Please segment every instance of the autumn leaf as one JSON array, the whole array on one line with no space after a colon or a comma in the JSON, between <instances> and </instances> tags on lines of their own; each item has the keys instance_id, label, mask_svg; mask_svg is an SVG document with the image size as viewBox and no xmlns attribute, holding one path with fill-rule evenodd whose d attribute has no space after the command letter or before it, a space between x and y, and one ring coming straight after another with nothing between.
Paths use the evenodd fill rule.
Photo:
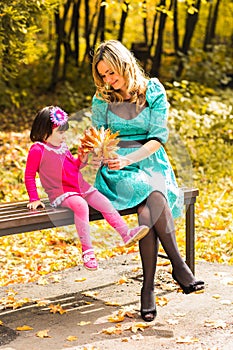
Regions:
<instances>
[{"instance_id":1,"label":"autumn leaf","mask_svg":"<svg viewBox=\"0 0 233 350\"><path fill-rule=\"evenodd\" d=\"M79 326L84 326L92 323L89 321L82 321L76 324Z\"/></svg>"},{"instance_id":2,"label":"autumn leaf","mask_svg":"<svg viewBox=\"0 0 233 350\"><path fill-rule=\"evenodd\" d=\"M220 319L218 320L206 320L204 324L205 327L209 327L215 329L219 328L224 329L227 327L227 323L224 321Z\"/></svg>"},{"instance_id":3,"label":"autumn leaf","mask_svg":"<svg viewBox=\"0 0 233 350\"><path fill-rule=\"evenodd\" d=\"M106 304L104 305L111 306L119 306L121 305L117 302L116 302L112 301L114 302L108 301L104 303Z\"/></svg>"},{"instance_id":4,"label":"autumn leaf","mask_svg":"<svg viewBox=\"0 0 233 350\"><path fill-rule=\"evenodd\" d=\"M122 276L116 283L118 285L119 285L130 282L130 281L126 276Z\"/></svg>"},{"instance_id":5,"label":"autumn leaf","mask_svg":"<svg viewBox=\"0 0 233 350\"><path fill-rule=\"evenodd\" d=\"M49 304L50 312L54 314L56 313L60 313L61 315L67 312L68 311L64 310L60 304L55 305L51 304L50 306Z\"/></svg>"},{"instance_id":6,"label":"autumn leaf","mask_svg":"<svg viewBox=\"0 0 233 350\"><path fill-rule=\"evenodd\" d=\"M78 337L76 336L69 336L65 339L71 342L72 341L74 341L78 339Z\"/></svg>"},{"instance_id":7,"label":"autumn leaf","mask_svg":"<svg viewBox=\"0 0 233 350\"><path fill-rule=\"evenodd\" d=\"M130 329L133 333L137 333L139 331L137 330L143 331L145 331L143 330L147 328L150 326L146 323L142 322L136 322L138 323L133 323L132 326L129 327L129 331Z\"/></svg>"},{"instance_id":8,"label":"autumn leaf","mask_svg":"<svg viewBox=\"0 0 233 350\"><path fill-rule=\"evenodd\" d=\"M110 335L115 334L119 335L122 334L122 330L120 325L116 325L115 327L110 327L102 330L101 333L107 334Z\"/></svg>"},{"instance_id":9,"label":"autumn leaf","mask_svg":"<svg viewBox=\"0 0 233 350\"><path fill-rule=\"evenodd\" d=\"M89 297L90 297L96 300L96 296L97 297L99 293L98 292L94 292L88 291L86 292L82 292L83 295Z\"/></svg>"},{"instance_id":10,"label":"autumn leaf","mask_svg":"<svg viewBox=\"0 0 233 350\"><path fill-rule=\"evenodd\" d=\"M156 297L156 304L160 306L164 306L168 304L167 303L170 301L165 297Z\"/></svg>"},{"instance_id":11,"label":"autumn leaf","mask_svg":"<svg viewBox=\"0 0 233 350\"><path fill-rule=\"evenodd\" d=\"M0 326L4 325L3 324L3 321L0 320Z\"/></svg>"},{"instance_id":12,"label":"autumn leaf","mask_svg":"<svg viewBox=\"0 0 233 350\"><path fill-rule=\"evenodd\" d=\"M24 326L20 326L16 328L16 330L21 331L26 331L33 330L33 328L29 326L25 325Z\"/></svg>"},{"instance_id":13,"label":"autumn leaf","mask_svg":"<svg viewBox=\"0 0 233 350\"><path fill-rule=\"evenodd\" d=\"M75 282L82 282L86 280L86 278L82 277L84 278L75 279Z\"/></svg>"},{"instance_id":14,"label":"autumn leaf","mask_svg":"<svg viewBox=\"0 0 233 350\"><path fill-rule=\"evenodd\" d=\"M38 331L36 334L37 337L42 338L50 338L52 337L48 335L49 329L45 329L45 330Z\"/></svg>"},{"instance_id":15,"label":"autumn leaf","mask_svg":"<svg viewBox=\"0 0 233 350\"><path fill-rule=\"evenodd\" d=\"M176 343L185 343L189 344L197 342L199 342L199 339L198 338L194 338L189 336L184 337L182 336L176 338Z\"/></svg>"}]
</instances>

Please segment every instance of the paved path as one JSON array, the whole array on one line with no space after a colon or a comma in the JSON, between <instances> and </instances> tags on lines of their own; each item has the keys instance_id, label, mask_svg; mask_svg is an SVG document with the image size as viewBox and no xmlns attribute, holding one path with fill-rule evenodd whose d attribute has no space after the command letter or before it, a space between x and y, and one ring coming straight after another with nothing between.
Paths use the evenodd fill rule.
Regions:
<instances>
[{"instance_id":1,"label":"paved path","mask_svg":"<svg viewBox=\"0 0 233 350\"><path fill-rule=\"evenodd\" d=\"M177 286L174 284L167 267L158 267L156 283L157 306L158 314L154 322L145 324L138 315L141 280L141 274L140 263L135 254L122 255L107 261L100 261L100 269L94 272L88 271L82 267L78 267L45 277L49 284L45 285L40 285L32 283L23 285L14 285L0 288L0 298L6 297L6 291L10 288L17 292L15 299L30 298L31 300L28 305L16 310L6 309L0 310L0 321L4 322L0 328L0 349L11 350L85 350L156 350L233 350L233 266L229 266L199 262L196 267L196 275L206 281L206 289L204 293L187 295L177 292ZM36 306L35 300L50 300L49 304L60 305L68 311L62 315L58 313L53 314L47 306ZM42 338L36 336L38 331L47 330L48 337ZM130 311L122 322L119 318L119 312L121 308L123 312ZM30 326L32 330L22 331L16 331L17 327L25 325ZM114 323L109 321L109 317L117 314L118 322ZM72 341L67 340L70 335L78 338ZM106 305L107 301L116 306ZM104 329L113 334L105 334ZM58 278L59 282L53 283Z\"/></svg>"}]
</instances>

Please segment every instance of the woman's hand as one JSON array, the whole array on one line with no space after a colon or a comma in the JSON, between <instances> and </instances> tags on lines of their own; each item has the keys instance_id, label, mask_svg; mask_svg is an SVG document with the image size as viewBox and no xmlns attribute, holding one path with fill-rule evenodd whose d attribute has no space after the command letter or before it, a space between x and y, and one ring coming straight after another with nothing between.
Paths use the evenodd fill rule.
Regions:
<instances>
[{"instance_id":1,"label":"woman's hand","mask_svg":"<svg viewBox=\"0 0 233 350\"><path fill-rule=\"evenodd\" d=\"M107 165L110 170L119 170L125 167L131 163L129 159L125 157L121 156L117 156L119 157L114 159L109 159L106 161Z\"/></svg>"},{"instance_id":2,"label":"woman's hand","mask_svg":"<svg viewBox=\"0 0 233 350\"><path fill-rule=\"evenodd\" d=\"M31 210L34 210L38 208L39 207L45 208L45 204L39 200L35 201L34 201L27 204L27 208Z\"/></svg>"}]
</instances>

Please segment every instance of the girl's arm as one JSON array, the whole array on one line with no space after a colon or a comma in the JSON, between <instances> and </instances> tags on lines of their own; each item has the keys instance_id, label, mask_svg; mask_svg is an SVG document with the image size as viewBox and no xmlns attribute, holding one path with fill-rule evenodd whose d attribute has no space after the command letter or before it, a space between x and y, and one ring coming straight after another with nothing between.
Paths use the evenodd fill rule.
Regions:
<instances>
[{"instance_id":1,"label":"girl's arm","mask_svg":"<svg viewBox=\"0 0 233 350\"><path fill-rule=\"evenodd\" d=\"M35 209L39 207L40 205L43 209L45 204L41 202L39 197L38 194L36 184L36 173L38 172L41 160L42 155L42 151L40 147L37 145L33 145L30 149L28 155L26 165L24 178L25 182L25 184L29 197L30 203L26 206L30 209Z\"/></svg>"}]
</instances>

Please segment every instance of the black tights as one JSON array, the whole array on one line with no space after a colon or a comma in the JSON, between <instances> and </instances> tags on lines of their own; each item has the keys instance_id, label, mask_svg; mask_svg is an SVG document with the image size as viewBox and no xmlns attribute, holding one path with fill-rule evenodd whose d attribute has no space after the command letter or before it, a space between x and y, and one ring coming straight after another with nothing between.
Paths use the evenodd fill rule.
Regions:
<instances>
[{"instance_id":1,"label":"black tights","mask_svg":"<svg viewBox=\"0 0 233 350\"><path fill-rule=\"evenodd\" d=\"M139 246L142 263L143 273L143 291L150 293L154 288L154 280L156 269L159 241L162 243L163 248L170 260L176 277L180 283L187 286L191 283L195 281L195 278L187 265L182 258L179 252L176 240L174 221L170 209L164 196L159 192L156 191L151 193L146 202L139 207L138 211L139 225L146 225L150 227L149 233L139 242ZM144 309L150 309L150 303L145 296L142 307ZM149 295L148 299L150 299Z\"/></svg>"}]
</instances>

